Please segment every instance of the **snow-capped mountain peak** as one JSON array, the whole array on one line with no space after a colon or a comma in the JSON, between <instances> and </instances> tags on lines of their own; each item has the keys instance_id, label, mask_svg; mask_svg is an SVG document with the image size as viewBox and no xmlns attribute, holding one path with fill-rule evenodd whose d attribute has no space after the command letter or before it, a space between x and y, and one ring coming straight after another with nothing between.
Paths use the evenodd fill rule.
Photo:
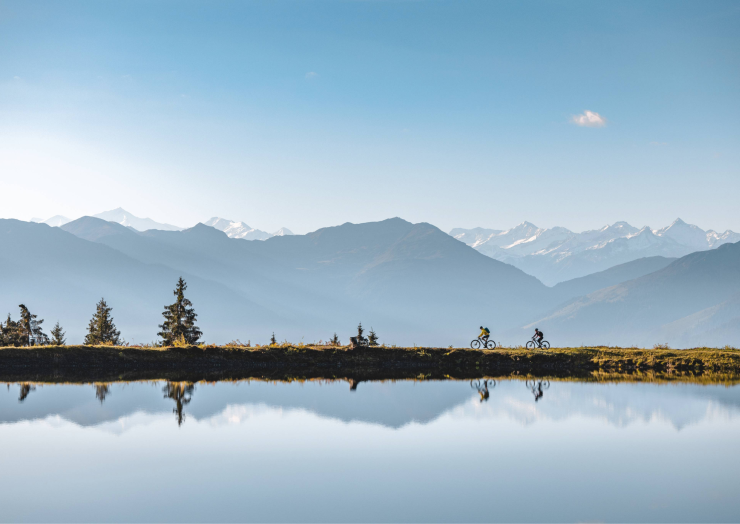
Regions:
<instances>
[{"instance_id":1,"label":"snow-capped mountain peak","mask_svg":"<svg viewBox=\"0 0 740 524\"><path fill-rule=\"evenodd\" d=\"M293 233L286 228L282 228L274 233L270 233L251 227L242 221L234 221L218 217L213 217L203 224L209 226L224 232L231 238L235 238L249 240L265 240L274 236L279 236L292 235Z\"/></svg>"},{"instance_id":2,"label":"snow-capped mountain peak","mask_svg":"<svg viewBox=\"0 0 740 524\"><path fill-rule=\"evenodd\" d=\"M488 256L512 264L550 284L602 270L614 265L649 256L679 257L695 251L710 249L725 243L740 241L740 234L728 231L720 235L714 231L704 231L677 218L670 226L654 230L647 226L638 229L626 222L622 221L593 230L576 233L561 227L542 229L526 221L506 231L478 228L468 230L459 228L452 230L450 234Z\"/></svg>"}]
</instances>

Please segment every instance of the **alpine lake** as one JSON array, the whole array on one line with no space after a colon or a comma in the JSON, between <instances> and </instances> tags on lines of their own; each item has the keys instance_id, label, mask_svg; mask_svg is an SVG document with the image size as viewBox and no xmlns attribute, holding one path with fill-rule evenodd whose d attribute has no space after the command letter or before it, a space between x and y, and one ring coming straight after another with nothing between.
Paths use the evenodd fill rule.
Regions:
<instances>
[{"instance_id":1,"label":"alpine lake","mask_svg":"<svg viewBox=\"0 0 740 524\"><path fill-rule=\"evenodd\" d=\"M11 522L240 522L536 522L731 522L740 520L740 386L733 383L701 384L686 382L585 382L540 378L509 380L438 380L352 381L342 380L198 382L194 383L158 381L71 384L7 383L0 390L0 520Z\"/></svg>"}]
</instances>

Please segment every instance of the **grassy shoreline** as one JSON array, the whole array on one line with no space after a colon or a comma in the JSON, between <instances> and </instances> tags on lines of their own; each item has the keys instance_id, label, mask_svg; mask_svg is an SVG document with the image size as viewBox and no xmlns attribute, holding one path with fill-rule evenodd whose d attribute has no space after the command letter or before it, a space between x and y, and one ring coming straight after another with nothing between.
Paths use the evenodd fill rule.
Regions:
<instances>
[{"instance_id":1,"label":"grassy shoreline","mask_svg":"<svg viewBox=\"0 0 740 524\"><path fill-rule=\"evenodd\" d=\"M232 346L214 346L151 348L96 346L41 346L26 348L8 347L0 349L0 381L77 382L148 380L202 381L256 379L283 380L324 378L353 380L473 378L537 376L568 379L608 381L685 381L707 383L740 383L740 350L732 349L698 348L686 350L586 347L543 350L510 349L476 350L461 348L399 348L381 347L349 349L345 347L280 345L256 347Z\"/></svg>"}]
</instances>

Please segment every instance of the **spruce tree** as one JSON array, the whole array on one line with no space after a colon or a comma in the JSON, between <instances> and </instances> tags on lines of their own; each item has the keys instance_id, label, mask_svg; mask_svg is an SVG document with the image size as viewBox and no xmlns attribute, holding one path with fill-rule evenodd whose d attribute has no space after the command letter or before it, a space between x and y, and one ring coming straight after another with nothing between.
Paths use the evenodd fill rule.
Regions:
<instances>
[{"instance_id":1,"label":"spruce tree","mask_svg":"<svg viewBox=\"0 0 740 524\"><path fill-rule=\"evenodd\" d=\"M49 342L46 334L44 334L40 326L43 322L43 320L37 320L37 315L31 314L27 307L20 303L20 320L18 323L18 327L23 341L23 345L29 346L34 345L43 345Z\"/></svg>"},{"instance_id":2,"label":"spruce tree","mask_svg":"<svg viewBox=\"0 0 740 524\"><path fill-rule=\"evenodd\" d=\"M50 332L52 337L50 344L58 346L63 346L66 344L65 333L59 323L58 321Z\"/></svg>"},{"instance_id":3,"label":"spruce tree","mask_svg":"<svg viewBox=\"0 0 740 524\"><path fill-rule=\"evenodd\" d=\"M96 311L89 323L88 332L84 341L84 345L121 345L120 333L117 329L110 314L112 310L102 297L96 307Z\"/></svg>"},{"instance_id":4,"label":"spruce tree","mask_svg":"<svg viewBox=\"0 0 740 524\"><path fill-rule=\"evenodd\" d=\"M4 325L0 322L0 346L21 346L23 342L23 338L20 329L19 322L12 321L10 314L8 314L7 320Z\"/></svg>"},{"instance_id":5,"label":"spruce tree","mask_svg":"<svg viewBox=\"0 0 740 524\"><path fill-rule=\"evenodd\" d=\"M270 341L270 345L276 345L277 343L276 336L275 338L275 334L273 331Z\"/></svg>"},{"instance_id":6,"label":"spruce tree","mask_svg":"<svg viewBox=\"0 0 740 524\"><path fill-rule=\"evenodd\" d=\"M163 339L163 344L167 346L173 345L176 341L181 340L188 344L196 344L202 335L202 331L194 324L198 316L194 311L191 301L184 297L184 291L188 288L186 283L181 276L173 293L177 299L172 305L166 306L162 314L165 319L164 323L158 326L163 330L157 334Z\"/></svg>"},{"instance_id":7,"label":"spruce tree","mask_svg":"<svg viewBox=\"0 0 740 524\"><path fill-rule=\"evenodd\" d=\"M358 341L362 339L363 337L364 330L362 326L361 322L360 322L357 329L358 329L358 333L357 335Z\"/></svg>"},{"instance_id":8,"label":"spruce tree","mask_svg":"<svg viewBox=\"0 0 740 524\"><path fill-rule=\"evenodd\" d=\"M340 346L342 344L341 343L336 332L335 332L333 336L329 341L330 345L336 346Z\"/></svg>"},{"instance_id":9,"label":"spruce tree","mask_svg":"<svg viewBox=\"0 0 740 524\"><path fill-rule=\"evenodd\" d=\"M371 326L371 329L368 336L368 345L371 346L377 346L379 345L378 341L378 337Z\"/></svg>"}]
</instances>

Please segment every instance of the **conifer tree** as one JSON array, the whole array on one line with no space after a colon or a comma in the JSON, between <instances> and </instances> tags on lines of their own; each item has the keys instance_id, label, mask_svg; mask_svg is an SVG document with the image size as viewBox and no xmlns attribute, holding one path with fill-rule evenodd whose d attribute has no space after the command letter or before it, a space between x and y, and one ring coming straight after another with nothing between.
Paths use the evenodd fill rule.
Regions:
<instances>
[{"instance_id":1,"label":"conifer tree","mask_svg":"<svg viewBox=\"0 0 740 524\"><path fill-rule=\"evenodd\" d=\"M24 345L30 346L33 345L42 345L48 343L48 338L46 334L44 334L40 326L43 322L43 320L37 320L37 315L31 314L27 307L20 303L20 320L18 323L18 327Z\"/></svg>"},{"instance_id":2,"label":"conifer tree","mask_svg":"<svg viewBox=\"0 0 740 524\"><path fill-rule=\"evenodd\" d=\"M112 310L102 297L96 307L96 311L89 323L88 332L84 341L84 345L121 345L120 333L117 329L110 314Z\"/></svg>"},{"instance_id":3,"label":"conifer tree","mask_svg":"<svg viewBox=\"0 0 740 524\"><path fill-rule=\"evenodd\" d=\"M57 346L62 346L66 344L65 333L59 323L58 321L50 332L52 337L50 343Z\"/></svg>"},{"instance_id":4,"label":"conifer tree","mask_svg":"<svg viewBox=\"0 0 740 524\"><path fill-rule=\"evenodd\" d=\"M371 329L368 336L368 345L371 346L377 346L379 345L378 341L378 337L371 326Z\"/></svg>"},{"instance_id":5,"label":"conifer tree","mask_svg":"<svg viewBox=\"0 0 740 524\"><path fill-rule=\"evenodd\" d=\"M275 334L273 331L270 341L270 345L276 345L277 343L276 336L275 338Z\"/></svg>"},{"instance_id":6,"label":"conifer tree","mask_svg":"<svg viewBox=\"0 0 740 524\"><path fill-rule=\"evenodd\" d=\"M329 343L334 346L339 346L342 344L341 343L336 332L335 332L333 336L330 340Z\"/></svg>"},{"instance_id":7,"label":"conifer tree","mask_svg":"<svg viewBox=\"0 0 740 524\"><path fill-rule=\"evenodd\" d=\"M172 305L166 306L162 314L165 319L164 323L158 326L163 330L157 334L163 339L163 344L169 346L174 344L177 340L182 340L188 344L196 344L202 335L202 331L194 324L198 316L193 309L191 301L184 297L184 292L187 288L187 284L181 276L173 293L177 299Z\"/></svg>"},{"instance_id":8,"label":"conifer tree","mask_svg":"<svg viewBox=\"0 0 740 524\"><path fill-rule=\"evenodd\" d=\"M358 341L362 339L363 337L364 330L362 326L361 322L360 322L357 329L358 329L358 336L357 334Z\"/></svg>"},{"instance_id":9,"label":"conifer tree","mask_svg":"<svg viewBox=\"0 0 740 524\"><path fill-rule=\"evenodd\" d=\"M19 324L18 322L12 321L10 314L8 314L7 320L4 325L0 322L0 346L21 346L23 342Z\"/></svg>"}]
</instances>

